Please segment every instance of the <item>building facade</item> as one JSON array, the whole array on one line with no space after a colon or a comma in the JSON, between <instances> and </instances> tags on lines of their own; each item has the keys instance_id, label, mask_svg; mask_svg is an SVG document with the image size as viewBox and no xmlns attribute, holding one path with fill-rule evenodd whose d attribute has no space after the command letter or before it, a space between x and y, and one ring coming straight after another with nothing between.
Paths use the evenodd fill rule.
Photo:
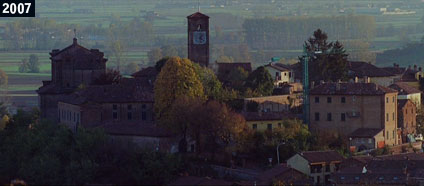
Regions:
<instances>
[{"instance_id":1,"label":"building facade","mask_svg":"<svg viewBox=\"0 0 424 186\"><path fill-rule=\"evenodd\" d=\"M329 184L331 174L338 171L340 167L341 162L345 159L335 151L310 151L298 153L293 156L287 160L287 165L292 168L305 174L313 178L315 185Z\"/></svg>"},{"instance_id":2,"label":"building facade","mask_svg":"<svg viewBox=\"0 0 424 186\"><path fill-rule=\"evenodd\" d=\"M398 125L401 130L401 138L403 143L410 142L407 138L408 135L415 135L416 133L416 121L417 109L414 103L410 100L399 100L398 103Z\"/></svg>"},{"instance_id":3,"label":"building facade","mask_svg":"<svg viewBox=\"0 0 424 186\"><path fill-rule=\"evenodd\" d=\"M83 47L78 44L77 39L74 38L73 44L62 50L55 49L50 53L51 65L51 75L52 79L49 81L43 81L43 86L38 89L37 92L39 96L39 105L41 112L41 118L57 121L58 106L58 102L65 99L69 95L76 89L82 85L91 85L95 79L106 72L106 65L107 59L105 59L103 53L96 49L92 49L90 50Z\"/></svg>"},{"instance_id":4,"label":"building facade","mask_svg":"<svg viewBox=\"0 0 424 186\"><path fill-rule=\"evenodd\" d=\"M417 109L421 109L421 96L422 92L419 90L409 85L405 82L396 82L388 87L396 90L399 92L398 95L398 99L401 100L411 100L415 105Z\"/></svg>"},{"instance_id":5,"label":"building facade","mask_svg":"<svg viewBox=\"0 0 424 186\"><path fill-rule=\"evenodd\" d=\"M290 66L279 63L271 63L265 66L265 67L271 75L274 80L274 83L275 87L281 87L285 84L295 83L295 76L294 71Z\"/></svg>"},{"instance_id":6,"label":"building facade","mask_svg":"<svg viewBox=\"0 0 424 186\"><path fill-rule=\"evenodd\" d=\"M188 25L188 58L192 61L201 65L208 67L209 63L209 18L207 15L197 12L187 17L188 22L187 27Z\"/></svg>"},{"instance_id":7,"label":"building facade","mask_svg":"<svg viewBox=\"0 0 424 186\"><path fill-rule=\"evenodd\" d=\"M372 83L324 83L313 88L310 93L310 117L311 129L316 130L323 130L336 132L347 136L351 133L360 128L367 128L384 129L385 144L390 145L395 145L397 140L396 129L397 131L397 91Z\"/></svg>"}]
</instances>

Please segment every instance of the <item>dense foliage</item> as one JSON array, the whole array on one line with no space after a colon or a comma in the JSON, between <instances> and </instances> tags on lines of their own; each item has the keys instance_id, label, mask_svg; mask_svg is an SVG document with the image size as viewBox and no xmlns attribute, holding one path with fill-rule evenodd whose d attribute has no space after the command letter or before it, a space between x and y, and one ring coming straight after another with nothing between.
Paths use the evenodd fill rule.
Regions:
<instances>
[{"instance_id":1,"label":"dense foliage","mask_svg":"<svg viewBox=\"0 0 424 186\"><path fill-rule=\"evenodd\" d=\"M14 179L20 179L32 185L69 185L92 184L165 184L177 174L180 166L181 160L177 156L173 155L128 148L120 144L110 142L103 131L96 129L89 130L81 128L74 134L69 129L62 125L54 124L38 120L38 113L35 111L27 113L19 110L17 115L15 115L4 130L0 132L0 183L5 184Z\"/></svg>"}]
</instances>

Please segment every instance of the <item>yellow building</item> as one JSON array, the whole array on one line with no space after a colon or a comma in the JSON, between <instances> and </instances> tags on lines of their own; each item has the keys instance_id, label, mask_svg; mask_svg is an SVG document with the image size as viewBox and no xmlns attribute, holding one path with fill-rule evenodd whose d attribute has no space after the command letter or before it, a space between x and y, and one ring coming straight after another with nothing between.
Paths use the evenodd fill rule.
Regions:
<instances>
[{"instance_id":1,"label":"yellow building","mask_svg":"<svg viewBox=\"0 0 424 186\"><path fill-rule=\"evenodd\" d=\"M311 129L337 132L347 136L359 128L363 128L384 129L384 141L386 145L397 145L397 137L397 91L392 89L388 88L372 83L324 83L312 89L310 93L310 125Z\"/></svg>"},{"instance_id":2,"label":"yellow building","mask_svg":"<svg viewBox=\"0 0 424 186\"><path fill-rule=\"evenodd\" d=\"M244 112L243 115L249 128L250 128L256 131L263 132L267 130L271 131L276 128L281 128L283 124L283 120L288 119L295 119L294 115L287 113L266 112Z\"/></svg>"}]
</instances>

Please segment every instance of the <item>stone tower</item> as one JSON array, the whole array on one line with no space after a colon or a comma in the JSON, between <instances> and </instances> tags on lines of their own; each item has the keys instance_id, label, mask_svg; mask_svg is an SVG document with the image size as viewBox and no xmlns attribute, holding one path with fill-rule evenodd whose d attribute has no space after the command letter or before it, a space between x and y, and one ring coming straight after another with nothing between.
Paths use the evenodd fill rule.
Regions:
<instances>
[{"instance_id":1,"label":"stone tower","mask_svg":"<svg viewBox=\"0 0 424 186\"><path fill-rule=\"evenodd\" d=\"M207 67L209 64L209 17L199 12L197 12L187 17L188 23L188 58L192 61Z\"/></svg>"}]
</instances>

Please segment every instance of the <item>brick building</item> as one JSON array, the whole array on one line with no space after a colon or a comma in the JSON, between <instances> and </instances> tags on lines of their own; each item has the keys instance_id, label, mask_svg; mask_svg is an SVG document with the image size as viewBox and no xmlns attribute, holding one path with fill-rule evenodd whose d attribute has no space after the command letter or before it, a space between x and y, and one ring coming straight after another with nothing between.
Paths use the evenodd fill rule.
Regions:
<instances>
[{"instance_id":1,"label":"brick building","mask_svg":"<svg viewBox=\"0 0 424 186\"><path fill-rule=\"evenodd\" d=\"M398 95L398 99L401 100L411 100L415 105L417 109L421 109L421 96L422 92L419 90L411 86L404 82L396 82L388 87L396 90L399 92Z\"/></svg>"},{"instance_id":2,"label":"brick building","mask_svg":"<svg viewBox=\"0 0 424 186\"><path fill-rule=\"evenodd\" d=\"M97 49L87 49L79 45L76 38L73 39L73 44L61 50L55 49L50 53L51 65L51 81L43 81L43 86L38 89L37 92L39 96L39 105L41 112L41 117L47 119L54 121L57 121L57 108L58 102L64 99L82 84L87 85L93 84L91 82L105 72L107 59L104 58L104 54Z\"/></svg>"},{"instance_id":3,"label":"brick building","mask_svg":"<svg viewBox=\"0 0 424 186\"><path fill-rule=\"evenodd\" d=\"M324 83L311 89L310 94L310 119L311 129L316 130L323 130L335 132L348 136L351 133L360 128L367 128L384 129L385 144L390 145L395 145L397 137L397 91L372 83Z\"/></svg>"},{"instance_id":4,"label":"brick building","mask_svg":"<svg viewBox=\"0 0 424 186\"><path fill-rule=\"evenodd\" d=\"M398 126L401 130L401 138L403 143L409 142L407 139L407 135L410 134L416 134L416 119L417 109L414 103L410 100L399 100L398 103Z\"/></svg>"}]
</instances>

